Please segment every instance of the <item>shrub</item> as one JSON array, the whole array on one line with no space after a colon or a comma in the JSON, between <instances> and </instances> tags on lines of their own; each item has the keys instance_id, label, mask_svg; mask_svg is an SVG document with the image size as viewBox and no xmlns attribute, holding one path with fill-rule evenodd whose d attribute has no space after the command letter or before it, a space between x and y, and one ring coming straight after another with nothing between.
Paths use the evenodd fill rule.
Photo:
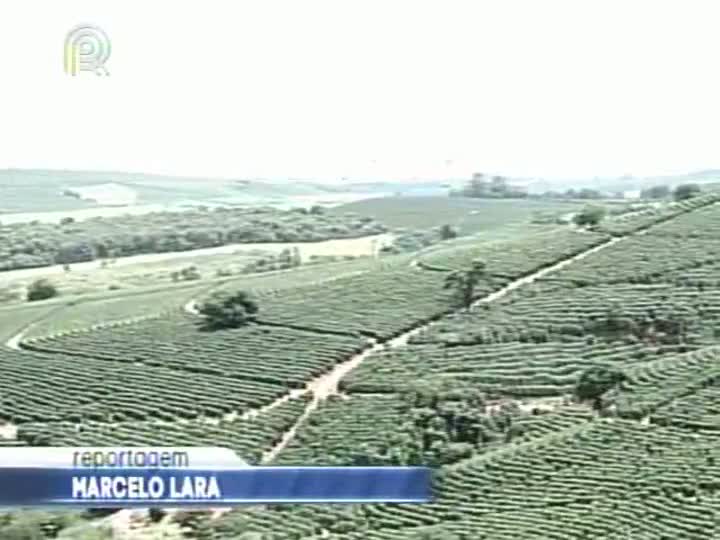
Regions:
<instances>
[{"instance_id":1,"label":"shrub","mask_svg":"<svg viewBox=\"0 0 720 540\"><path fill-rule=\"evenodd\" d=\"M27 301L38 301L48 299L57 296L58 294L56 287L45 279L35 280L29 287L27 294Z\"/></svg>"},{"instance_id":2,"label":"shrub","mask_svg":"<svg viewBox=\"0 0 720 540\"><path fill-rule=\"evenodd\" d=\"M588 205L573 217L573 222L578 226L587 226L591 227L596 225L606 216L606 211L604 207Z\"/></svg>"}]
</instances>

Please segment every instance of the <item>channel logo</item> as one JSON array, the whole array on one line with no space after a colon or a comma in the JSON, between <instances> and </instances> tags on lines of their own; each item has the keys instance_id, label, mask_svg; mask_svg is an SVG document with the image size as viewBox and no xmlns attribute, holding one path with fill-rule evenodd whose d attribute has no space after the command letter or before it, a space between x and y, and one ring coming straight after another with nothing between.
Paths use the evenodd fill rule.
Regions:
<instances>
[{"instance_id":1,"label":"channel logo","mask_svg":"<svg viewBox=\"0 0 720 540\"><path fill-rule=\"evenodd\" d=\"M104 65L110 57L111 45L108 36L102 29L93 25L83 24L75 27L66 35L64 51L64 70L69 75L75 76L82 71L94 72L98 75L110 75Z\"/></svg>"}]
</instances>

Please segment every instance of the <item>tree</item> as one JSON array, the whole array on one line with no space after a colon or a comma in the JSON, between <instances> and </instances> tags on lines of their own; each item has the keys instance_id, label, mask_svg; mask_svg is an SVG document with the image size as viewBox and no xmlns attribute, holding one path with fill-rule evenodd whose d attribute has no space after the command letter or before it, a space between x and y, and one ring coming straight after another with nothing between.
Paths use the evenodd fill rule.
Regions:
<instances>
[{"instance_id":1,"label":"tree","mask_svg":"<svg viewBox=\"0 0 720 540\"><path fill-rule=\"evenodd\" d=\"M691 183L689 184L683 184L679 186L674 190L673 195L675 200L678 201L686 200L692 198L700 193L701 190L699 185Z\"/></svg>"},{"instance_id":2,"label":"tree","mask_svg":"<svg viewBox=\"0 0 720 540\"><path fill-rule=\"evenodd\" d=\"M486 275L486 262L479 260L475 260L469 270L451 272L446 278L444 285L444 289L453 289L455 293L458 304L467 310L472 304L476 287Z\"/></svg>"},{"instance_id":3,"label":"tree","mask_svg":"<svg viewBox=\"0 0 720 540\"><path fill-rule=\"evenodd\" d=\"M57 296L58 292L55 286L43 278L35 281L28 287L27 298L28 301L36 301L48 299Z\"/></svg>"},{"instance_id":4,"label":"tree","mask_svg":"<svg viewBox=\"0 0 720 540\"><path fill-rule=\"evenodd\" d=\"M58 264L66 264L92 261L95 257L92 246L86 242L71 242L60 245L55 256L55 262Z\"/></svg>"},{"instance_id":5,"label":"tree","mask_svg":"<svg viewBox=\"0 0 720 540\"><path fill-rule=\"evenodd\" d=\"M698 327L703 317L694 306L688 304L678 303L668 303L649 310L647 319L648 325L652 327L652 331L656 333L656 337L660 342L669 343L682 343L687 341L689 332Z\"/></svg>"},{"instance_id":6,"label":"tree","mask_svg":"<svg viewBox=\"0 0 720 540\"><path fill-rule=\"evenodd\" d=\"M507 181L504 177L496 175L492 177L491 185L490 189L492 193L498 196L502 196L508 191Z\"/></svg>"},{"instance_id":7,"label":"tree","mask_svg":"<svg viewBox=\"0 0 720 540\"><path fill-rule=\"evenodd\" d=\"M464 190L465 195L471 197L486 197L489 190L489 186L487 182L483 173L475 173L472 178L468 183Z\"/></svg>"},{"instance_id":8,"label":"tree","mask_svg":"<svg viewBox=\"0 0 720 540\"><path fill-rule=\"evenodd\" d=\"M621 370L615 368L602 366L594 366L583 372L578 379L575 389L575 396L580 400L594 400L597 408L599 408L601 398L603 394L628 378Z\"/></svg>"},{"instance_id":9,"label":"tree","mask_svg":"<svg viewBox=\"0 0 720 540\"><path fill-rule=\"evenodd\" d=\"M588 205L579 212L573 216L573 221L576 225L581 227L584 226L590 227L595 226L605 217L606 211L604 207Z\"/></svg>"},{"instance_id":10,"label":"tree","mask_svg":"<svg viewBox=\"0 0 720 540\"><path fill-rule=\"evenodd\" d=\"M440 236L442 240L446 240L456 238L458 234L457 230L449 224L443 224L440 229Z\"/></svg>"},{"instance_id":11,"label":"tree","mask_svg":"<svg viewBox=\"0 0 720 540\"><path fill-rule=\"evenodd\" d=\"M240 291L233 294L221 293L214 294L210 300L200 305L198 311L205 317L205 326L209 329L236 328L245 325L254 320L259 311L259 307L253 298L246 291Z\"/></svg>"},{"instance_id":12,"label":"tree","mask_svg":"<svg viewBox=\"0 0 720 540\"><path fill-rule=\"evenodd\" d=\"M100 241L95 244L96 250L96 254L97 258L101 258L102 259L107 258L110 254L108 247L101 241Z\"/></svg>"},{"instance_id":13,"label":"tree","mask_svg":"<svg viewBox=\"0 0 720 540\"><path fill-rule=\"evenodd\" d=\"M458 196L474 198L526 198L528 195L524 189L510 185L509 179L503 176L497 175L489 177L482 173L475 173L472 178L459 190L450 190L450 196Z\"/></svg>"}]
</instances>

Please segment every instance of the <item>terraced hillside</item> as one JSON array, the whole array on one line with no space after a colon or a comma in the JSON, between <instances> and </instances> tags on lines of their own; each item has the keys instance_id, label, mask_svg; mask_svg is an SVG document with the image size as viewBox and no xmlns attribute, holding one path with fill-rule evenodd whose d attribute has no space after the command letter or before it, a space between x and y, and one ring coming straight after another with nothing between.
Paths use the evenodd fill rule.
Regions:
<instances>
[{"instance_id":1,"label":"terraced hillside","mask_svg":"<svg viewBox=\"0 0 720 540\"><path fill-rule=\"evenodd\" d=\"M212 523L218 537L230 537L239 531L263 531L275 538L392 539L449 538L517 539L713 538L717 522L718 452L716 396L717 314L720 306L717 288L706 281L699 283L678 282L675 273L660 271L650 284L636 282L637 245L654 248L662 264L681 269L701 246L690 241L696 227L704 229L709 265L714 264L712 231L720 210L715 204L647 229L643 219L635 223L641 235L632 235L544 276L490 304L479 303L471 312L450 314L411 338L406 347L376 352L341 382L342 395L321 405L280 457L279 463L432 463L440 468L436 502L429 505L359 505L350 509L304 507L233 512ZM571 394L580 373L598 364L622 369L629 378L606 394L600 410L576 401ZM661 249L657 239L675 235L679 241L672 253ZM653 329L642 334L631 325L607 326L613 317ZM620 268L625 279L606 279Z\"/></svg>"},{"instance_id":2,"label":"terraced hillside","mask_svg":"<svg viewBox=\"0 0 720 540\"><path fill-rule=\"evenodd\" d=\"M0 415L16 431L7 444L195 444L229 446L251 461L290 464L429 464L437 468L437 499L433 504L243 509L197 523L191 537L234 538L253 531L278 540L309 538L353 539L710 538L715 527L718 483L715 395L720 288L712 281L720 211L713 194L669 211L608 224L601 233L561 228L512 240L482 244L467 239L416 254L296 282L282 274L264 277L261 315L257 323L235 330L204 332L196 315L177 308L140 321L65 330L57 322L63 310L26 320L5 337L18 348L1 350ZM443 284L450 270L466 268L480 256L489 270L475 289L472 309L462 311ZM597 365L619 370L625 378L590 404L573 396L579 376ZM87 304L83 320L103 320ZM701 281L687 279L698 268L706 270ZM252 290L252 279L236 283ZM192 292L199 301L208 288ZM702 265L689 266L703 252Z\"/></svg>"}]
</instances>

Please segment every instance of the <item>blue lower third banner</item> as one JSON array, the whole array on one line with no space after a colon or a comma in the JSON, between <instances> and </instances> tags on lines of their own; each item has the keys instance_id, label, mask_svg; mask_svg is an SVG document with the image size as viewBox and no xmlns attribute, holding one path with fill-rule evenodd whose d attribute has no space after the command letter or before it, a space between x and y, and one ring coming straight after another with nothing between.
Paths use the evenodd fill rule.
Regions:
<instances>
[{"instance_id":1,"label":"blue lower third banner","mask_svg":"<svg viewBox=\"0 0 720 540\"><path fill-rule=\"evenodd\" d=\"M366 503L379 502L416 503L429 502L431 498L431 470L427 468L404 467L256 467L213 469L169 468L4 468L0 469L0 506L29 506L68 505L94 508L105 507L194 506L217 507L241 504L296 503Z\"/></svg>"}]
</instances>

